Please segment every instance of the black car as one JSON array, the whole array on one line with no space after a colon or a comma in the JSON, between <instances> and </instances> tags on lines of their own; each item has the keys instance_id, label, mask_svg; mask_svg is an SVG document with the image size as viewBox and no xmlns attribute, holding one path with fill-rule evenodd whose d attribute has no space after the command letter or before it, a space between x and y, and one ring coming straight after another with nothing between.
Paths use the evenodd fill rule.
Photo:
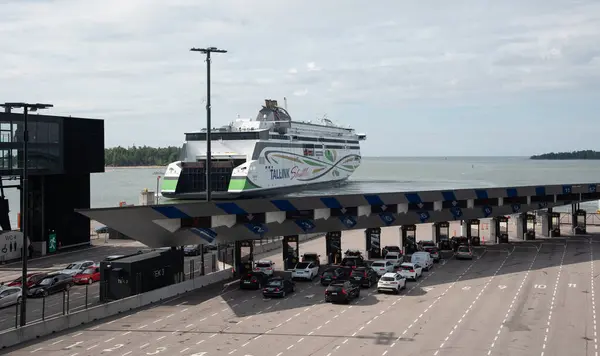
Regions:
<instances>
[{"instance_id":1,"label":"black car","mask_svg":"<svg viewBox=\"0 0 600 356\"><path fill-rule=\"evenodd\" d=\"M397 252L401 254L402 254L402 251L400 247L396 246L384 246L382 250L382 257L384 257L384 259L388 252Z\"/></svg>"},{"instance_id":2,"label":"black car","mask_svg":"<svg viewBox=\"0 0 600 356\"><path fill-rule=\"evenodd\" d=\"M342 282L336 282L332 283L326 288L325 295L325 302L342 303L349 303L352 299L360 297L360 286L349 281L344 281Z\"/></svg>"},{"instance_id":3,"label":"black car","mask_svg":"<svg viewBox=\"0 0 600 356\"><path fill-rule=\"evenodd\" d=\"M347 280L350 274L351 269L339 266L329 268L322 272L321 276L320 281L322 285L327 286L332 282L343 280Z\"/></svg>"},{"instance_id":4,"label":"black car","mask_svg":"<svg viewBox=\"0 0 600 356\"><path fill-rule=\"evenodd\" d=\"M350 281L355 284L365 287L370 288L372 285L377 284L378 279L378 275L375 271L368 267L358 267L351 272Z\"/></svg>"},{"instance_id":5,"label":"black car","mask_svg":"<svg viewBox=\"0 0 600 356\"><path fill-rule=\"evenodd\" d=\"M265 273L253 271L248 273L244 275L240 278L240 289L259 289L263 287L267 282L269 278Z\"/></svg>"},{"instance_id":6,"label":"black car","mask_svg":"<svg viewBox=\"0 0 600 356\"><path fill-rule=\"evenodd\" d=\"M434 246L424 246L423 249L424 252L426 252L430 253L431 257L433 258L434 262L439 262L441 257L438 248Z\"/></svg>"},{"instance_id":7,"label":"black car","mask_svg":"<svg viewBox=\"0 0 600 356\"><path fill-rule=\"evenodd\" d=\"M65 274L58 273L60 274L50 274L45 278L39 281L34 285L30 287L27 291L27 295L30 297L45 297L51 294L63 291L68 291L74 284L72 276Z\"/></svg>"},{"instance_id":8,"label":"black car","mask_svg":"<svg viewBox=\"0 0 600 356\"><path fill-rule=\"evenodd\" d=\"M269 279L262 291L264 297L285 297L287 293L293 293L295 290L295 284L293 281L279 277L274 277Z\"/></svg>"},{"instance_id":9,"label":"black car","mask_svg":"<svg viewBox=\"0 0 600 356\"><path fill-rule=\"evenodd\" d=\"M301 262L312 262L318 266L320 266L320 255L316 253L312 252L307 252L302 255L302 259Z\"/></svg>"}]
</instances>

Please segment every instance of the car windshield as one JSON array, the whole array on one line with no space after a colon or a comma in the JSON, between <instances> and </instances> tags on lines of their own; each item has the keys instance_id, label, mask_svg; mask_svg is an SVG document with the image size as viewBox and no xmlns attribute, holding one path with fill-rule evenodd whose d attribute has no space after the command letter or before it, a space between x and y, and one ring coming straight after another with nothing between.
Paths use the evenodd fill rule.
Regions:
<instances>
[{"instance_id":1,"label":"car windshield","mask_svg":"<svg viewBox=\"0 0 600 356\"><path fill-rule=\"evenodd\" d=\"M334 271L332 270L328 270L330 271L325 271L323 272L323 276L332 276L334 275Z\"/></svg>"},{"instance_id":2,"label":"car windshield","mask_svg":"<svg viewBox=\"0 0 600 356\"><path fill-rule=\"evenodd\" d=\"M386 255L385 259L388 260L388 259L392 260L394 259L398 259L398 256L394 254L390 254Z\"/></svg>"},{"instance_id":3,"label":"car windshield","mask_svg":"<svg viewBox=\"0 0 600 356\"><path fill-rule=\"evenodd\" d=\"M383 267L386 265L382 262L374 262L372 265L372 267Z\"/></svg>"},{"instance_id":4,"label":"car windshield","mask_svg":"<svg viewBox=\"0 0 600 356\"><path fill-rule=\"evenodd\" d=\"M268 286L273 287L278 287L282 285L282 281L278 280L268 281Z\"/></svg>"},{"instance_id":5,"label":"car windshield","mask_svg":"<svg viewBox=\"0 0 600 356\"><path fill-rule=\"evenodd\" d=\"M256 267L262 268L271 267L270 263L264 262L260 262L256 264Z\"/></svg>"},{"instance_id":6,"label":"car windshield","mask_svg":"<svg viewBox=\"0 0 600 356\"><path fill-rule=\"evenodd\" d=\"M467 247L459 247L458 250L460 252L468 252L466 253L470 252L469 248Z\"/></svg>"},{"instance_id":7,"label":"car windshield","mask_svg":"<svg viewBox=\"0 0 600 356\"><path fill-rule=\"evenodd\" d=\"M196 247L196 245L186 245L185 248L190 249L195 249Z\"/></svg>"},{"instance_id":8,"label":"car windshield","mask_svg":"<svg viewBox=\"0 0 600 356\"><path fill-rule=\"evenodd\" d=\"M385 277L385 276L380 279L383 281L393 281L396 280L392 277Z\"/></svg>"},{"instance_id":9,"label":"car windshield","mask_svg":"<svg viewBox=\"0 0 600 356\"><path fill-rule=\"evenodd\" d=\"M404 270L411 270L415 267L411 266L402 266L400 267Z\"/></svg>"},{"instance_id":10,"label":"car windshield","mask_svg":"<svg viewBox=\"0 0 600 356\"><path fill-rule=\"evenodd\" d=\"M309 264L310 263L299 263L296 265L296 269L304 269L308 268Z\"/></svg>"},{"instance_id":11,"label":"car windshield","mask_svg":"<svg viewBox=\"0 0 600 356\"><path fill-rule=\"evenodd\" d=\"M423 244L421 245L426 246L435 246L435 243L431 241L425 241L421 243Z\"/></svg>"},{"instance_id":12,"label":"car windshield","mask_svg":"<svg viewBox=\"0 0 600 356\"><path fill-rule=\"evenodd\" d=\"M47 278L45 279L44 279L38 284L44 286L51 285L52 283L52 278Z\"/></svg>"},{"instance_id":13,"label":"car windshield","mask_svg":"<svg viewBox=\"0 0 600 356\"><path fill-rule=\"evenodd\" d=\"M91 274L95 273L95 268L89 268L85 270L81 273L84 274Z\"/></svg>"},{"instance_id":14,"label":"car windshield","mask_svg":"<svg viewBox=\"0 0 600 356\"><path fill-rule=\"evenodd\" d=\"M73 264L69 264L66 268L67 270L74 269L79 269L81 266L81 264L75 263L71 263Z\"/></svg>"},{"instance_id":15,"label":"car windshield","mask_svg":"<svg viewBox=\"0 0 600 356\"><path fill-rule=\"evenodd\" d=\"M390 251L400 251L400 248L396 246L387 246L383 249Z\"/></svg>"},{"instance_id":16,"label":"car windshield","mask_svg":"<svg viewBox=\"0 0 600 356\"><path fill-rule=\"evenodd\" d=\"M364 275L365 272L366 274L366 271L364 270L353 270L351 274L353 276L360 276Z\"/></svg>"}]
</instances>

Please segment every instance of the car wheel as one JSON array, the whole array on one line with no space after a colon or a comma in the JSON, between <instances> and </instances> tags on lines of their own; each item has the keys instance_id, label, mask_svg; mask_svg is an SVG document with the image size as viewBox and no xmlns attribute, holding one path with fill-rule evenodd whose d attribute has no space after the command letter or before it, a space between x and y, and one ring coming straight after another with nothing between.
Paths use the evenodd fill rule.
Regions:
<instances>
[{"instance_id":1,"label":"car wheel","mask_svg":"<svg viewBox=\"0 0 600 356\"><path fill-rule=\"evenodd\" d=\"M17 304L21 304L22 300L22 298L20 295L17 299Z\"/></svg>"},{"instance_id":2,"label":"car wheel","mask_svg":"<svg viewBox=\"0 0 600 356\"><path fill-rule=\"evenodd\" d=\"M90 285L93 283L93 279L90 278L88 281L88 285L89 283Z\"/></svg>"}]
</instances>

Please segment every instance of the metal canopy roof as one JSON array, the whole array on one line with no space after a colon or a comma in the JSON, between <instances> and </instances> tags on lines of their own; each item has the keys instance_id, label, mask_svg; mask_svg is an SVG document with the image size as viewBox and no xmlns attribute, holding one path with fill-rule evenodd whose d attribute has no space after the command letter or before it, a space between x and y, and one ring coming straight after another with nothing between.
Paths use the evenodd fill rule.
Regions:
<instances>
[{"instance_id":1,"label":"metal canopy roof","mask_svg":"<svg viewBox=\"0 0 600 356\"><path fill-rule=\"evenodd\" d=\"M485 218L554 207L568 204L572 202L600 200L600 195L597 191L598 183L449 190L318 196L291 198L272 198L188 203L164 205L121 207L82 210L78 212L151 247L162 247L204 243L215 240L228 241L278 236L424 223Z\"/></svg>"}]
</instances>

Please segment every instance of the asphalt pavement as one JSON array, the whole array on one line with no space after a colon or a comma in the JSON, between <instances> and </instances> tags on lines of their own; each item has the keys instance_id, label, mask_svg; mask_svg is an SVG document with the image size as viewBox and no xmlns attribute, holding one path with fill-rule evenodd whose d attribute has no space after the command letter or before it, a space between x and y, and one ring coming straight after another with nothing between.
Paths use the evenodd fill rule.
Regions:
<instances>
[{"instance_id":1,"label":"asphalt pavement","mask_svg":"<svg viewBox=\"0 0 600 356\"><path fill-rule=\"evenodd\" d=\"M219 355L260 356L413 355L596 355L595 272L600 269L597 260L600 255L600 237L575 237L571 238L518 243L476 248L476 259L460 261L451 258L440 263L416 282L408 282L407 289L399 295L379 294L372 289L363 289L360 298L347 305L328 304L323 301L324 288L317 281L297 282L297 291L281 299L264 299L259 291L244 291L237 289L237 284L226 286L219 284L149 308L61 333L3 351L12 355L64 355L68 356L99 355L160 355L205 356ZM320 252L314 242L307 242L305 250Z\"/></svg>"}]
</instances>

